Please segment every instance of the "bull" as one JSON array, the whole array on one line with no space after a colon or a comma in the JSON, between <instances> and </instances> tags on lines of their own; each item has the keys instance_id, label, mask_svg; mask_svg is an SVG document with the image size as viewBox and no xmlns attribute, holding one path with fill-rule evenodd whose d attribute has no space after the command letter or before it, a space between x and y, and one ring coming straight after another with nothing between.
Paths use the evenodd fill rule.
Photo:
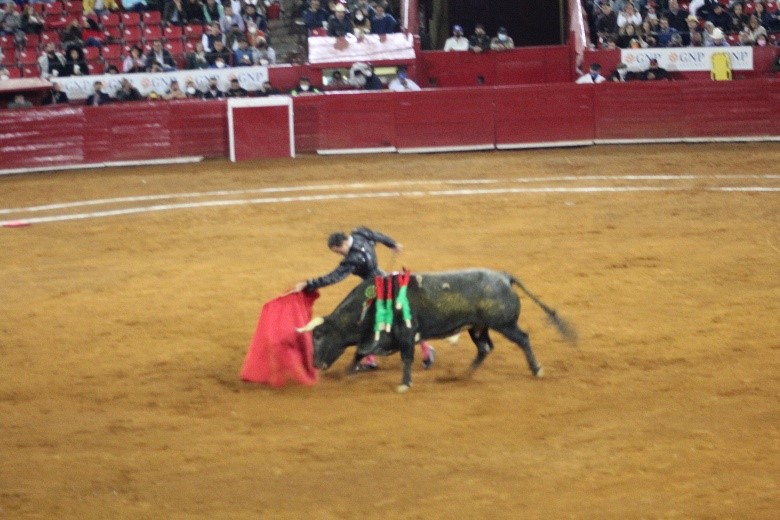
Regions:
<instances>
[{"instance_id":1,"label":"bull","mask_svg":"<svg viewBox=\"0 0 780 520\"><path fill-rule=\"evenodd\" d=\"M344 352L347 347L357 345L356 352L348 370L353 370L362 358L370 354L388 355L400 351L403 364L403 374L399 392L405 392L412 384L411 373L416 343L421 340L447 338L465 329L476 346L477 353L469 368L472 372L477 370L494 347L488 331L495 330L520 347L534 376L543 377L543 369L536 359L527 333L519 328L520 299L511 286L516 285L543 310L561 335L567 340L576 341L576 332L558 314L527 289L523 283L510 274L483 269L461 271L413 274L409 282L407 295L412 313L411 327L401 319L394 319L391 332L375 337L371 310L366 314L364 307L367 291L374 281L366 280L352 290L329 316L314 318L298 332L312 331L314 347L314 365L323 370L331 366Z\"/></svg>"}]
</instances>

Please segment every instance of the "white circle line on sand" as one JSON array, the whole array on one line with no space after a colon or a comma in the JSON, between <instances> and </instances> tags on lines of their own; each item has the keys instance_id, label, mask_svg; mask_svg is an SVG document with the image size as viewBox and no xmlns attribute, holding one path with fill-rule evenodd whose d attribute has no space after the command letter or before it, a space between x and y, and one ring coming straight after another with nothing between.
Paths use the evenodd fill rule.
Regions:
<instances>
[{"instance_id":1,"label":"white circle line on sand","mask_svg":"<svg viewBox=\"0 0 780 520\"><path fill-rule=\"evenodd\" d=\"M110 217L135 214L185 209L263 204L270 204L380 198L476 196L510 194L584 194L687 191L687 188L677 187L615 187L593 186L591 187L555 187L521 188L470 189L458 190L398 191L352 193L343 193L246 199L216 200L137 207L86 213L56 215L26 219L18 219L0 222L0 226L9 226L21 224L37 224ZM745 186L747 187L712 187L698 188L706 191L727 192L780 192L780 187Z\"/></svg>"},{"instance_id":2,"label":"white circle line on sand","mask_svg":"<svg viewBox=\"0 0 780 520\"><path fill-rule=\"evenodd\" d=\"M466 179L399 181L383 181L372 183L352 183L294 186L233 190L218 190L202 192L190 192L97 199L15 208L0 208L0 214L11 214L29 212L36 212L132 202L149 202L174 199L220 197L241 195L317 191L327 191L349 189L370 189L385 186L396 187L434 185L459 185L511 183L566 182L591 181L605 182L610 181L676 181L716 179L722 180L753 179L778 179L780 175L723 175L705 176L688 174L674 175L664 175L578 176L534 177L503 180L497 179Z\"/></svg>"}]
</instances>

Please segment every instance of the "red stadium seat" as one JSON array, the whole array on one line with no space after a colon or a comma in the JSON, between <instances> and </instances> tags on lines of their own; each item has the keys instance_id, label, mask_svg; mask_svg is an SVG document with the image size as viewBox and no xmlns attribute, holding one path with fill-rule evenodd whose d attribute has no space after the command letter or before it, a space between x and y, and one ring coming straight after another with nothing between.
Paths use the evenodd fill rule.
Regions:
<instances>
[{"instance_id":1,"label":"red stadium seat","mask_svg":"<svg viewBox=\"0 0 780 520\"><path fill-rule=\"evenodd\" d=\"M36 65L27 65L19 67L19 69L23 77L28 78L36 77L40 77L40 68Z\"/></svg>"},{"instance_id":2,"label":"red stadium seat","mask_svg":"<svg viewBox=\"0 0 780 520\"><path fill-rule=\"evenodd\" d=\"M141 14L134 12L125 12L121 14L121 22L124 27L137 26L141 24Z\"/></svg>"},{"instance_id":3,"label":"red stadium seat","mask_svg":"<svg viewBox=\"0 0 780 520\"><path fill-rule=\"evenodd\" d=\"M29 50L37 50L38 47L41 41L41 37L36 34L26 34L25 37L26 41L24 46Z\"/></svg>"},{"instance_id":4,"label":"red stadium seat","mask_svg":"<svg viewBox=\"0 0 780 520\"><path fill-rule=\"evenodd\" d=\"M310 31L309 35L313 37L322 36L327 36L327 30L324 28L312 28L314 29L310 29Z\"/></svg>"},{"instance_id":5,"label":"red stadium seat","mask_svg":"<svg viewBox=\"0 0 780 520\"><path fill-rule=\"evenodd\" d=\"M9 49L15 49L16 43L14 36L10 35L0 35L0 47L5 53Z\"/></svg>"},{"instance_id":6,"label":"red stadium seat","mask_svg":"<svg viewBox=\"0 0 780 520\"><path fill-rule=\"evenodd\" d=\"M123 32L119 27L113 27L111 28L106 28L103 32L103 43L117 43L123 40L124 37ZM139 32L139 38L140 36L140 30Z\"/></svg>"},{"instance_id":7,"label":"red stadium seat","mask_svg":"<svg viewBox=\"0 0 780 520\"><path fill-rule=\"evenodd\" d=\"M12 48L8 51L4 50L2 61L0 63L5 66L11 66L16 67L17 63L16 52Z\"/></svg>"},{"instance_id":8,"label":"red stadium seat","mask_svg":"<svg viewBox=\"0 0 780 520\"><path fill-rule=\"evenodd\" d=\"M778 2L776 1L771 1L766 3L766 11L772 13L778 11L779 7L778 6Z\"/></svg>"},{"instance_id":9,"label":"red stadium seat","mask_svg":"<svg viewBox=\"0 0 780 520\"><path fill-rule=\"evenodd\" d=\"M183 51L185 54L195 52L196 46L196 42L190 41L186 41L184 42Z\"/></svg>"},{"instance_id":10,"label":"red stadium seat","mask_svg":"<svg viewBox=\"0 0 780 520\"><path fill-rule=\"evenodd\" d=\"M189 40L193 40L196 39L200 40L203 34L204 30L202 25L188 25L184 26L183 31L184 37Z\"/></svg>"},{"instance_id":11,"label":"red stadium seat","mask_svg":"<svg viewBox=\"0 0 780 520\"><path fill-rule=\"evenodd\" d=\"M19 67L13 66L7 68L10 80L11 79L17 79L22 77L22 71Z\"/></svg>"},{"instance_id":12,"label":"red stadium seat","mask_svg":"<svg viewBox=\"0 0 780 520\"><path fill-rule=\"evenodd\" d=\"M17 59L18 63L22 66L33 65L37 63L37 52L25 49L21 50L17 53Z\"/></svg>"},{"instance_id":13,"label":"red stadium seat","mask_svg":"<svg viewBox=\"0 0 780 520\"><path fill-rule=\"evenodd\" d=\"M143 29L143 37L144 41L149 42L162 39L162 35L163 33L161 27L157 26L148 26Z\"/></svg>"},{"instance_id":14,"label":"red stadium seat","mask_svg":"<svg viewBox=\"0 0 780 520\"><path fill-rule=\"evenodd\" d=\"M104 62L107 69L109 65L112 65L116 67L121 73L123 70L124 59L122 58L111 58L109 59L105 59Z\"/></svg>"},{"instance_id":15,"label":"red stadium seat","mask_svg":"<svg viewBox=\"0 0 780 520\"><path fill-rule=\"evenodd\" d=\"M83 48L85 59L87 61L94 61L100 57L100 49L96 47L91 46L87 46Z\"/></svg>"},{"instance_id":16,"label":"red stadium seat","mask_svg":"<svg viewBox=\"0 0 780 520\"><path fill-rule=\"evenodd\" d=\"M42 3L34 3L36 4L32 4L34 12L39 15L43 15L46 7L46 4Z\"/></svg>"},{"instance_id":17,"label":"red stadium seat","mask_svg":"<svg viewBox=\"0 0 780 520\"><path fill-rule=\"evenodd\" d=\"M99 21L100 25L104 28L115 27L119 27L121 23L121 19L118 13L107 13L99 17Z\"/></svg>"},{"instance_id":18,"label":"red stadium seat","mask_svg":"<svg viewBox=\"0 0 780 520\"><path fill-rule=\"evenodd\" d=\"M182 29L180 26L169 25L164 28L163 33L165 39L169 41L174 40L181 40L183 34Z\"/></svg>"},{"instance_id":19,"label":"red stadium seat","mask_svg":"<svg viewBox=\"0 0 780 520\"><path fill-rule=\"evenodd\" d=\"M181 40L170 40L165 43L164 47L175 57L183 55L184 51L184 47Z\"/></svg>"},{"instance_id":20,"label":"red stadium seat","mask_svg":"<svg viewBox=\"0 0 780 520\"><path fill-rule=\"evenodd\" d=\"M755 4L752 2L746 2L744 5L744 10L745 14L750 15L754 13L755 11Z\"/></svg>"},{"instance_id":21,"label":"red stadium seat","mask_svg":"<svg viewBox=\"0 0 780 520\"><path fill-rule=\"evenodd\" d=\"M143 35L141 27L126 27L122 32L122 38L125 44L130 45L138 44L143 41Z\"/></svg>"},{"instance_id":22,"label":"red stadium seat","mask_svg":"<svg viewBox=\"0 0 780 520\"><path fill-rule=\"evenodd\" d=\"M65 12L71 15L81 16L83 12L83 2L75 0L71 1L65 2L64 6Z\"/></svg>"},{"instance_id":23,"label":"red stadium seat","mask_svg":"<svg viewBox=\"0 0 780 520\"><path fill-rule=\"evenodd\" d=\"M738 33L728 33L726 36L727 42L732 46L739 45L739 37Z\"/></svg>"},{"instance_id":24,"label":"red stadium seat","mask_svg":"<svg viewBox=\"0 0 780 520\"><path fill-rule=\"evenodd\" d=\"M272 2L267 8L267 18L270 20L276 20L280 18L281 12L281 4L277 1Z\"/></svg>"},{"instance_id":25,"label":"red stadium seat","mask_svg":"<svg viewBox=\"0 0 780 520\"><path fill-rule=\"evenodd\" d=\"M101 50L101 54L104 59L109 59L120 58L123 53L123 49L122 45L118 44L109 44L103 46Z\"/></svg>"},{"instance_id":26,"label":"red stadium seat","mask_svg":"<svg viewBox=\"0 0 780 520\"><path fill-rule=\"evenodd\" d=\"M45 30L50 31L62 29L69 23L69 19L62 15L60 16L46 17L44 21L45 25L44 26Z\"/></svg>"},{"instance_id":27,"label":"red stadium seat","mask_svg":"<svg viewBox=\"0 0 780 520\"><path fill-rule=\"evenodd\" d=\"M63 15L65 11L63 7L63 4L57 1L50 4L46 5L45 12L46 17L58 17Z\"/></svg>"},{"instance_id":28,"label":"red stadium seat","mask_svg":"<svg viewBox=\"0 0 780 520\"><path fill-rule=\"evenodd\" d=\"M156 25L160 25L161 21L161 13L158 11L147 11L143 13L142 18L143 23L145 26Z\"/></svg>"},{"instance_id":29,"label":"red stadium seat","mask_svg":"<svg viewBox=\"0 0 780 520\"><path fill-rule=\"evenodd\" d=\"M54 43L58 45L60 42L60 37L58 32L54 31L46 31L41 36L41 42L44 46L49 43Z\"/></svg>"},{"instance_id":30,"label":"red stadium seat","mask_svg":"<svg viewBox=\"0 0 780 520\"><path fill-rule=\"evenodd\" d=\"M105 67L102 61L95 61L93 62L87 62L87 65L90 75L102 75L105 71Z\"/></svg>"}]
</instances>

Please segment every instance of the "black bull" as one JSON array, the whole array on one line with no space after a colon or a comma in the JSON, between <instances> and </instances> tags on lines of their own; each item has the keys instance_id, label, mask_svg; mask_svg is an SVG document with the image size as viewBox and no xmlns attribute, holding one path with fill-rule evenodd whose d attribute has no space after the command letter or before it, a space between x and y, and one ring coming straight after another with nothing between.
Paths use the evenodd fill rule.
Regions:
<instances>
[{"instance_id":1,"label":"black bull","mask_svg":"<svg viewBox=\"0 0 780 520\"><path fill-rule=\"evenodd\" d=\"M527 334L518 327L520 300L511 285L516 285L541 307L564 338L575 341L576 333L556 313L533 294L518 280L510 274L482 269L450 272L412 274L408 287L408 298L412 314L411 328L406 325L398 310L393 307L394 317L391 333L382 333L379 340L375 340L373 308L362 317L366 291L374 280L366 280L352 290L329 316L314 319L299 331L313 330L315 367L325 369L332 365L349 346L357 345L355 356L349 370L353 369L362 358L370 354L386 355L400 350L403 365L403 376L400 391L408 389L411 384L411 371L416 343L421 340L449 337L466 328L477 349L477 354L471 365L472 370L477 369L494 347L488 330L495 330L522 348L532 373L539 378L543 375L542 368L536 360Z\"/></svg>"}]
</instances>

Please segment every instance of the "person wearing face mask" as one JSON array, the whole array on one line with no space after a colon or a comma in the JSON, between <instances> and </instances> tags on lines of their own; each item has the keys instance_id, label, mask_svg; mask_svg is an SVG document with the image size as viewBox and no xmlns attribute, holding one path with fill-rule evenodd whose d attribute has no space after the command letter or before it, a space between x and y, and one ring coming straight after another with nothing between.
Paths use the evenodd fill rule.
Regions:
<instances>
[{"instance_id":1,"label":"person wearing face mask","mask_svg":"<svg viewBox=\"0 0 780 520\"><path fill-rule=\"evenodd\" d=\"M213 44L214 46L212 52L207 53L207 59L212 68L224 68L231 58L231 54L224 43L220 40L215 40Z\"/></svg>"},{"instance_id":2,"label":"person wearing face mask","mask_svg":"<svg viewBox=\"0 0 780 520\"><path fill-rule=\"evenodd\" d=\"M498 30L496 37L493 38L490 43L490 49L494 51L501 51L510 50L515 48L513 39L509 36L506 28L500 27Z\"/></svg>"},{"instance_id":3,"label":"person wearing face mask","mask_svg":"<svg viewBox=\"0 0 780 520\"><path fill-rule=\"evenodd\" d=\"M351 18L354 32L356 35L365 34L371 33L371 20L364 10L361 10L358 6L353 12Z\"/></svg>"},{"instance_id":4,"label":"person wearing face mask","mask_svg":"<svg viewBox=\"0 0 780 520\"><path fill-rule=\"evenodd\" d=\"M185 92L186 98L191 99L202 98L203 94L196 86L194 80L190 79L186 82Z\"/></svg>"},{"instance_id":5,"label":"person wearing face mask","mask_svg":"<svg viewBox=\"0 0 780 520\"><path fill-rule=\"evenodd\" d=\"M258 37L255 42L254 49L254 55L255 65L260 65L267 66L276 64L276 54L274 49L268 45L266 39L262 37Z\"/></svg>"},{"instance_id":6,"label":"person wearing face mask","mask_svg":"<svg viewBox=\"0 0 780 520\"><path fill-rule=\"evenodd\" d=\"M590 65L588 73L584 74L579 78L576 81L577 84L597 84L605 82L607 80L600 74L601 68L599 63L594 63Z\"/></svg>"},{"instance_id":7,"label":"person wearing face mask","mask_svg":"<svg viewBox=\"0 0 780 520\"><path fill-rule=\"evenodd\" d=\"M465 38L462 26L458 25L453 26L452 36L446 40L443 50L446 51L469 51L469 42L467 38Z\"/></svg>"},{"instance_id":8,"label":"person wearing face mask","mask_svg":"<svg viewBox=\"0 0 780 520\"><path fill-rule=\"evenodd\" d=\"M293 96L310 95L315 94L319 94L322 92L312 85L308 77L301 77L299 80L299 85L291 90L290 94Z\"/></svg>"},{"instance_id":9,"label":"person wearing face mask","mask_svg":"<svg viewBox=\"0 0 780 520\"><path fill-rule=\"evenodd\" d=\"M225 97L225 93L218 88L218 81L216 77L211 77L209 80L209 84L207 90L203 94L203 99L221 99Z\"/></svg>"},{"instance_id":10,"label":"person wearing face mask","mask_svg":"<svg viewBox=\"0 0 780 520\"><path fill-rule=\"evenodd\" d=\"M422 89L412 80L407 77L407 72L403 67L398 67L396 78L393 79L388 86L389 90L397 92L404 91L418 91Z\"/></svg>"}]
</instances>

